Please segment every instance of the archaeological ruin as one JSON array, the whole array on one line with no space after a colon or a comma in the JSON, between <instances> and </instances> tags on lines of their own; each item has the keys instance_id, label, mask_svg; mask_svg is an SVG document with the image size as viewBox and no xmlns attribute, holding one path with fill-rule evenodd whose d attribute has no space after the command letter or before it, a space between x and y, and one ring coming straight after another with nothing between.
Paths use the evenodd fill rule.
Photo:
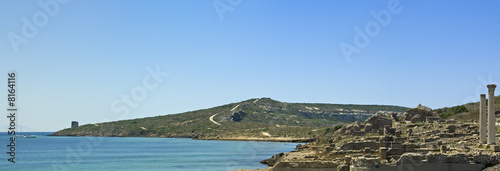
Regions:
<instances>
[{"instance_id":1,"label":"archaeological ruin","mask_svg":"<svg viewBox=\"0 0 500 171\"><path fill-rule=\"evenodd\" d=\"M328 142L324 143L316 142L309 144L297 146L297 151L276 155L264 162L272 167L272 171L319 171L335 169L341 171L373 171L386 170L403 171L407 170L446 171L480 171L486 168L500 164L500 146L496 144L494 93L495 85L491 83L488 87L488 104L486 108L486 94L480 94L479 117L479 122L464 123L449 119L442 119L430 108L420 105L409 110L400 116L390 113L377 113L363 122L355 122L344 126L334 132Z\"/></svg>"}]
</instances>

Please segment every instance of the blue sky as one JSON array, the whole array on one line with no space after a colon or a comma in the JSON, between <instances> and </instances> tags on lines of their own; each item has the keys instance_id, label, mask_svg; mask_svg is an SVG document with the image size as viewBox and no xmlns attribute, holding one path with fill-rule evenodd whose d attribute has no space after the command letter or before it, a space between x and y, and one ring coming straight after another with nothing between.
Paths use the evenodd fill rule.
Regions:
<instances>
[{"instance_id":1,"label":"blue sky","mask_svg":"<svg viewBox=\"0 0 500 171\"><path fill-rule=\"evenodd\" d=\"M14 70L18 72L18 102L20 109L18 124L23 126L24 131L54 131L69 127L71 121L76 120L83 124L177 113L207 108L252 98L267 97L286 102L302 102L356 104L382 104L412 107L420 103L435 108L457 105L478 100L479 93L486 93L486 84L500 82L498 66L500 59L500 14L498 1L349 1L249 1L243 0L234 5L225 0L207 1L90 1L74 0L63 4L57 1L0 1L0 31L1 79L5 85L8 71ZM340 47L344 43L355 46L356 28L360 28L364 34L372 32L368 43L347 59ZM120 100L123 95L128 96L146 89L146 94L135 94L140 100L135 102L135 109ZM152 79L148 67L154 70L158 67L162 72L169 73L160 83ZM371 13L389 11L390 20L384 27ZM26 39L27 43L17 44L18 52L13 47L9 35L15 34ZM39 31L23 36L24 18ZM156 84L155 88L145 89L142 83L146 76L150 78L148 84ZM39 3L52 4L47 13ZM218 8L228 10L218 15L214 2ZM0 125L7 129L8 120L4 119ZM127 107L130 111L126 113L118 107ZM1 100L0 105L7 106L7 100ZM399 9L398 13L390 13L392 8Z\"/></svg>"}]
</instances>

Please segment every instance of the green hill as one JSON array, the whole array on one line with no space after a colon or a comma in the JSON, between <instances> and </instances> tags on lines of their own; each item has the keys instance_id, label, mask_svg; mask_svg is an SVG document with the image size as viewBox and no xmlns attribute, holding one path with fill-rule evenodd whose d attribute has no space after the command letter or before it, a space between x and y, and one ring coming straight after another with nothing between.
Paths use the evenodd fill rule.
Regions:
<instances>
[{"instance_id":1,"label":"green hill","mask_svg":"<svg viewBox=\"0 0 500 171\"><path fill-rule=\"evenodd\" d=\"M433 110L438 114L439 114L441 118L452 119L458 120L461 121L470 121L475 120L477 121L479 117L479 102L474 102L476 103L470 103L451 107L447 107L439 109ZM500 117L498 114L500 110L500 96L496 96L495 99L495 106L497 117Z\"/></svg>"},{"instance_id":2,"label":"green hill","mask_svg":"<svg viewBox=\"0 0 500 171\"><path fill-rule=\"evenodd\" d=\"M254 140L283 141L308 141L325 132L326 129L342 124L357 121L362 121L379 111L392 112L403 112L409 109L405 107L381 105L355 105L331 104L287 103L276 101L269 98L262 98L258 99L252 99L238 103L234 103L207 109L194 111L178 114L173 114L161 116L94 124L89 124L74 128L65 129L54 133L53 136L108 136L131 137L182 137L198 139Z\"/></svg>"}]
</instances>

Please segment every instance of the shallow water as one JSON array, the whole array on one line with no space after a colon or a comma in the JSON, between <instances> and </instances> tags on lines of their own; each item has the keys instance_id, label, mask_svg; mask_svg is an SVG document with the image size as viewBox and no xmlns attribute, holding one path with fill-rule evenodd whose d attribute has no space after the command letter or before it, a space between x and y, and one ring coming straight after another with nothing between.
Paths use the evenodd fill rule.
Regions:
<instances>
[{"instance_id":1,"label":"shallow water","mask_svg":"<svg viewBox=\"0 0 500 171\"><path fill-rule=\"evenodd\" d=\"M1 155L0 166L1 170L201 170L224 170L267 168L259 162L281 152L290 152L298 143L259 142L194 140L182 138L130 138L108 137L56 137L44 136L52 133L28 133L39 136L35 138L16 137L16 153L15 164L8 161L9 155L7 146L10 142L10 136L5 133L0 134Z\"/></svg>"}]
</instances>

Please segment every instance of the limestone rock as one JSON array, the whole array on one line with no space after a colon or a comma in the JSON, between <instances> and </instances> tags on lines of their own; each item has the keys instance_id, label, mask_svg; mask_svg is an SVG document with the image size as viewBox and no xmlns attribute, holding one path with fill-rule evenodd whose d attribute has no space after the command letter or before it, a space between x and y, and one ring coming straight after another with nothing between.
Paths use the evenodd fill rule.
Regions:
<instances>
[{"instance_id":1,"label":"limestone rock","mask_svg":"<svg viewBox=\"0 0 500 171\"><path fill-rule=\"evenodd\" d=\"M424 111L432 112L432 109L428 107L424 106L420 104L417 106L417 109L426 110Z\"/></svg>"},{"instance_id":2,"label":"limestone rock","mask_svg":"<svg viewBox=\"0 0 500 171\"><path fill-rule=\"evenodd\" d=\"M392 118L391 120L388 116L380 114L375 114L375 115L367 119L364 123L365 125L370 124L372 125L372 128L370 129L378 130L376 129L383 128L384 126L388 126L391 127L392 125Z\"/></svg>"},{"instance_id":3,"label":"limestone rock","mask_svg":"<svg viewBox=\"0 0 500 171\"><path fill-rule=\"evenodd\" d=\"M425 119L421 114L417 114L411 118L411 122L413 123L425 121Z\"/></svg>"},{"instance_id":4,"label":"limestone rock","mask_svg":"<svg viewBox=\"0 0 500 171\"><path fill-rule=\"evenodd\" d=\"M273 166L274 165L283 157L284 153L278 153L280 154L273 155L271 158L260 161L262 162L259 163L266 164L269 166Z\"/></svg>"},{"instance_id":5,"label":"limestone rock","mask_svg":"<svg viewBox=\"0 0 500 171\"><path fill-rule=\"evenodd\" d=\"M425 121L426 117L429 117L434 118L438 116L433 113L431 108L424 106L423 107L420 103L416 108L409 109L408 111L404 113L402 117L401 116L400 121L412 121L413 118L417 115L422 115L418 118L420 118L420 121Z\"/></svg>"}]
</instances>

